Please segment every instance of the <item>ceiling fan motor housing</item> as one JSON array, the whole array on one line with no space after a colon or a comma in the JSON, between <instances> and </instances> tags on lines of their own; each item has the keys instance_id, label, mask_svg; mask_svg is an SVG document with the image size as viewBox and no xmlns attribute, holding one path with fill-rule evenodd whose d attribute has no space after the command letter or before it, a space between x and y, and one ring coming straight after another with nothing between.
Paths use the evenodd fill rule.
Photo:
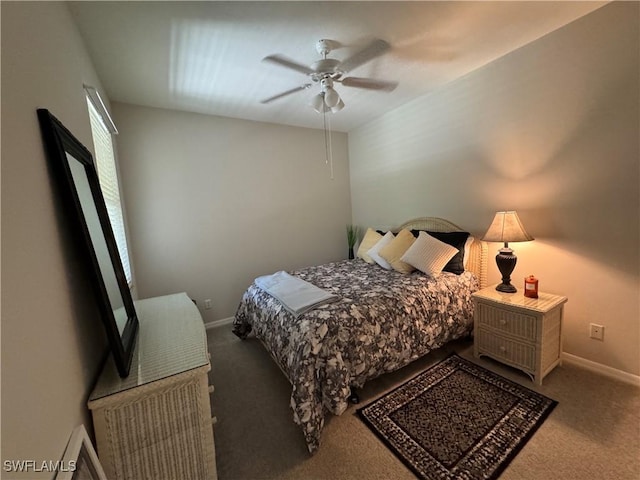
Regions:
<instances>
[{"instance_id":1,"label":"ceiling fan motor housing","mask_svg":"<svg viewBox=\"0 0 640 480\"><path fill-rule=\"evenodd\" d=\"M340 65L340 61L336 59L329 59L325 58L317 61L310 65L310 68L316 72L310 75L313 80L317 82L324 78L329 77L335 79L339 78L343 73L336 68Z\"/></svg>"}]
</instances>

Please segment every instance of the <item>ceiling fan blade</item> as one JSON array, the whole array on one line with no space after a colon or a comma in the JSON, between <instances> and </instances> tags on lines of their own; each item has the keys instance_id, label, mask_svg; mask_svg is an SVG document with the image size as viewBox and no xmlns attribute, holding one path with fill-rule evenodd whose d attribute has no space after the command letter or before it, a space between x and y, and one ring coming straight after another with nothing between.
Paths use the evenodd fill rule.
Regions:
<instances>
[{"instance_id":1,"label":"ceiling fan blade","mask_svg":"<svg viewBox=\"0 0 640 480\"><path fill-rule=\"evenodd\" d=\"M300 86L299 86L271 97L268 98L261 101L262 104L266 104L281 98L297 92L303 90L307 89L311 87L311 84L305 84Z\"/></svg>"},{"instance_id":2,"label":"ceiling fan blade","mask_svg":"<svg viewBox=\"0 0 640 480\"><path fill-rule=\"evenodd\" d=\"M346 59L339 65L339 69L344 72L348 72L361 65L381 55L390 48L390 44L381 39L374 40L367 46L350 57Z\"/></svg>"},{"instance_id":3,"label":"ceiling fan blade","mask_svg":"<svg viewBox=\"0 0 640 480\"><path fill-rule=\"evenodd\" d=\"M374 79L367 78L353 77L346 77L341 80L341 82L344 86L360 88L374 90L381 90L389 92L394 90L397 86L398 82L378 80Z\"/></svg>"},{"instance_id":4,"label":"ceiling fan blade","mask_svg":"<svg viewBox=\"0 0 640 480\"><path fill-rule=\"evenodd\" d=\"M314 70L313 70L307 66L298 63L282 55L274 54L275 55L270 55L264 58L263 61L267 61L287 68L292 69L301 73L309 75L314 73Z\"/></svg>"}]
</instances>

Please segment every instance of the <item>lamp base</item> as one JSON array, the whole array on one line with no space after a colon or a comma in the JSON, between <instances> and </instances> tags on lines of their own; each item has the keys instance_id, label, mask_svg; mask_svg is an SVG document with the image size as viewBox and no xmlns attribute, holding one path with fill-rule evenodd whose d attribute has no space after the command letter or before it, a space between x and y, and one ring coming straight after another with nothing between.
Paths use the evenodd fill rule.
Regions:
<instances>
[{"instance_id":1,"label":"lamp base","mask_svg":"<svg viewBox=\"0 0 640 480\"><path fill-rule=\"evenodd\" d=\"M509 283L504 283L504 282L496 286L496 290L501 292L508 293L516 293L517 291L516 287Z\"/></svg>"},{"instance_id":2,"label":"lamp base","mask_svg":"<svg viewBox=\"0 0 640 480\"><path fill-rule=\"evenodd\" d=\"M497 286L495 290L506 293L513 293L517 292L517 288L510 283L510 276L514 269L517 262L517 258L512 249L506 247L501 249L500 248L498 255L496 255L496 263L502 275L502 283Z\"/></svg>"}]
</instances>

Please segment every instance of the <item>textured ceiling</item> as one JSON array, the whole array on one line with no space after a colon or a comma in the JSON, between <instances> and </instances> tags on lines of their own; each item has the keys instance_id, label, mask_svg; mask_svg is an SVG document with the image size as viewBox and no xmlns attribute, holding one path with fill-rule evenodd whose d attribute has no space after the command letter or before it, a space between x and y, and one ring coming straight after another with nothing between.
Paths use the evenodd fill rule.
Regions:
<instances>
[{"instance_id":1,"label":"textured ceiling","mask_svg":"<svg viewBox=\"0 0 640 480\"><path fill-rule=\"evenodd\" d=\"M289 2L146 2L70 2L70 6L110 100L135 104L322 129L323 117L308 106L311 98L321 90L317 85L265 105L259 101L309 82L305 75L261 60L267 55L280 53L306 66L319 59L314 45L321 38L333 40L340 46L328 55L341 61L379 37L392 45L387 53L351 71L349 75L400 82L391 93L358 89L337 84L336 88L346 104L344 110L330 115L331 129L347 131L490 62L602 6L605 2Z\"/></svg>"}]
</instances>

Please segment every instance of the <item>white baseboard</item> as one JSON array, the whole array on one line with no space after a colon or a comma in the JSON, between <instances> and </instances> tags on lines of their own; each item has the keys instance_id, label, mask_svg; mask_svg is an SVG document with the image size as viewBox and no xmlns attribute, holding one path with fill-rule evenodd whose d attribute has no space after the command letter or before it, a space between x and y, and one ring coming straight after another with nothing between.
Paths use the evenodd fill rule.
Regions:
<instances>
[{"instance_id":1,"label":"white baseboard","mask_svg":"<svg viewBox=\"0 0 640 480\"><path fill-rule=\"evenodd\" d=\"M564 352L562 354L562 360L566 362L606 376L635 386L640 388L640 376L634 375L608 366L595 362Z\"/></svg>"},{"instance_id":2,"label":"white baseboard","mask_svg":"<svg viewBox=\"0 0 640 480\"><path fill-rule=\"evenodd\" d=\"M205 323L205 328L206 330L220 326L230 324L234 321L234 317L229 317L227 318L220 319Z\"/></svg>"}]
</instances>

